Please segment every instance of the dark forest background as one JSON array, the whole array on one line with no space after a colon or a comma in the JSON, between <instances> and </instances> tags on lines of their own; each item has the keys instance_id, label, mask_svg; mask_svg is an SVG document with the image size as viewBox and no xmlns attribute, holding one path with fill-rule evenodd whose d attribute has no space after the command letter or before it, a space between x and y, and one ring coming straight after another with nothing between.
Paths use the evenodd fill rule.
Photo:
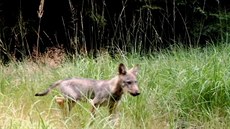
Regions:
<instances>
[{"instance_id":1,"label":"dark forest background","mask_svg":"<svg viewBox=\"0 0 230 129\"><path fill-rule=\"evenodd\" d=\"M95 55L99 52L104 50L108 51L112 55L120 51L129 52L134 52L140 54L148 54L163 49L167 49L174 45L181 45L184 47L190 47L205 46L208 44L219 43L229 38L230 26L230 5L228 0L43 0L0 0L0 59L6 61L12 58L21 59L25 57L33 57L45 52L49 47L57 47L61 48L70 54L91 54ZM39 14L39 6L41 7L42 7Z\"/></svg>"}]
</instances>

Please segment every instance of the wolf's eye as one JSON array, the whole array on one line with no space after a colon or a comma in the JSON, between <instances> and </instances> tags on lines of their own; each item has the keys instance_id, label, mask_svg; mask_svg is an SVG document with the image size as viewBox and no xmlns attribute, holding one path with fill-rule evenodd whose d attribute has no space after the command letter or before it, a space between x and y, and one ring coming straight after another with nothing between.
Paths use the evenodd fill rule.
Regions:
<instances>
[{"instance_id":1,"label":"wolf's eye","mask_svg":"<svg viewBox=\"0 0 230 129\"><path fill-rule=\"evenodd\" d=\"M132 81L126 81L125 83L129 85L132 84Z\"/></svg>"}]
</instances>

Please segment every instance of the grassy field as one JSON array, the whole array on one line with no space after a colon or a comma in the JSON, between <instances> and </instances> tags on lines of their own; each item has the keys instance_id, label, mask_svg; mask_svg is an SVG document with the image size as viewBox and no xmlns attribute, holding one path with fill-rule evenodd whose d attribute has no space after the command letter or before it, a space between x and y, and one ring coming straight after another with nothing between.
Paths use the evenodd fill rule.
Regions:
<instances>
[{"instance_id":1,"label":"grassy field","mask_svg":"<svg viewBox=\"0 0 230 129\"><path fill-rule=\"evenodd\" d=\"M101 55L96 59L79 57L73 60L67 59L61 65L54 67L41 63L36 63L26 60L22 62L10 63L6 66L0 64L0 128L5 129L61 129L66 128L70 129L77 128L107 129L110 128L133 129L166 129L170 128L209 129L230 128L230 110L230 45L222 45L200 49L202 48L191 49L187 50L179 48L175 48L170 51L159 52L155 54L143 57L136 55L117 56L113 59L106 54ZM97 116L92 125L89 124L92 120L90 114L90 104L81 102L75 106L68 118L63 118L62 113L53 99L58 93L54 92L44 97L35 97L34 94L45 89L53 82L60 79L78 76L97 79L108 79L117 74L117 65L122 62L130 67L136 64L141 64L141 69L138 78L141 95L137 97L133 97L128 94L124 95L118 108L119 112L119 124L114 127L109 120L107 108L100 108L97 113Z\"/></svg>"}]
</instances>

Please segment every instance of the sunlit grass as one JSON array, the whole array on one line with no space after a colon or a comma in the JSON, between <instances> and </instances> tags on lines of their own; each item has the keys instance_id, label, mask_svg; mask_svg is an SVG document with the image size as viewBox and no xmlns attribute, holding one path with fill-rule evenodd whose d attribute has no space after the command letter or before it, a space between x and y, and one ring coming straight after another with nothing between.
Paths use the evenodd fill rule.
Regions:
<instances>
[{"instance_id":1,"label":"sunlit grass","mask_svg":"<svg viewBox=\"0 0 230 129\"><path fill-rule=\"evenodd\" d=\"M181 127L190 128L226 128L230 126L229 122L230 118L230 83L229 79L230 75L230 45L223 45L214 47L191 49L187 50L179 48L176 48L171 51L160 52L154 55L142 57L134 55L122 56L117 56L117 58L113 59L107 55L102 55L97 58L91 58L81 57L70 60L69 58L62 64L56 67L51 67L48 65L30 62L26 60L22 62L10 63L6 66L0 64L0 128L20 128L24 129L39 128L94 128L120 128L124 129L131 128L150 129L173 128ZM81 102L75 106L68 118L63 118L62 114L57 104L55 102L53 97L59 93L54 92L44 97L35 97L34 94L45 89L56 80L77 76L98 79L108 79L117 74L117 67L120 62L125 63L129 68L136 64L141 64L141 69L138 78L139 86L141 90L141 95L137 97L133 97L128 94L124 95L118 109L119 113L119 124L115 126L109 120L108 111L105 107L99 108L97 117L93 120L90 115L90 104ZM89 124L94 121L92 125Z\"/></svg>"}]
</instances>

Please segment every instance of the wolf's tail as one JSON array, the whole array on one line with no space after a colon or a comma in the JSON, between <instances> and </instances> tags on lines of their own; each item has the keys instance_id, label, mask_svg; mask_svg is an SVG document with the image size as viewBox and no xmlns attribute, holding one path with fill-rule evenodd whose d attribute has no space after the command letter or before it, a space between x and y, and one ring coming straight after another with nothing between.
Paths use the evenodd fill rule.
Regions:
<instances>
[{"instance_id":1,"label":"wolf's tail","mask_svg":"<svg viewBox=\"0 0 230 129\"><path fill-rule=\"evenodd\" d=\"M62 81L63 80L60 80L52 84L49 88L42 92L34 94L36 95L34 96L44 96L48 94L48 93L52 91L52 89L57 88L55 87L59 86Z\"/></svg>"}]
</instances>

